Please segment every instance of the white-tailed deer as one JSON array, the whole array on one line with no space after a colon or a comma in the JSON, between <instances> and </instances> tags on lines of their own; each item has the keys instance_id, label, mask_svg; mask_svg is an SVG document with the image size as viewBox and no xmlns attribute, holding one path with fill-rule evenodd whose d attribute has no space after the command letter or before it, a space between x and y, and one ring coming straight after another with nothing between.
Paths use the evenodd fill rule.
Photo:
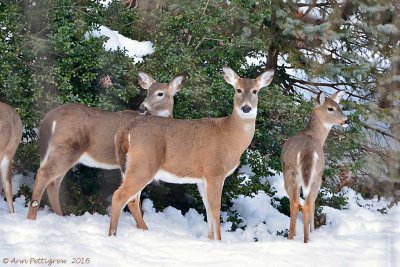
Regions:
<instances>
[{"instance_id":1,"label":"white-tailed deer","mask_svg":"<svg viewBox=\"0 0 400 267\"><path fill-rule=\"evenodd\" d=\"M109 235L115 235L121 210L132 199L148 184L154 180L160 180L172 183L197 183L206 209L210 239L221 239L220 226L220 214L221 198L224 181L239 165L241 155L249 145L254 135L257 111L258 93L261 88L266 86L271 82L274 72L270 70L263 73L256 79L241 79L231 68L225 67L223 69L225 80L235 88L234 107L230 116L219 118L205 118L197 120L183 120L155 117L146 118L136 117L126 126L118 130L115 139L116 154L120 164L123 175L123 182L113 195Z\"/></svg>"},{"instance_id":2,"label":"white-tailed deer","mask_svg":"<svg viewBox=\"0 0 400 267\"><path fill-rule=\"evenodd\" d=\"M68 104L57 107L46 114L40 125L39 134L39 144L41 163L36 178L28 213L28 219L36 219L37 213L42 196L46 187L50 206L56 214L62 215L59 199L59 192L61 181L68 170L78 163L91 167L106 169L118 169L119 165L115 157L114 138L117 128L122 126L141 114L150 114L158 116L171 116L174 103L173 97L182 87L185 80L185 75L178 75L168 84L157 82L147 74L139 71L138 76L140 85L147 90L147 95L138 112L134 111L109 112L103 111L80 104ZM147 229L140 214L139 197L128 205L139 228Z\"/></svg>"},{"instance_id":3,"label":"white-tailed deer","mask_svg":"<svg viewBox=\"0 0 400 267\"><path fill-rule=\"evenodd\" d=\"M322 175L325 162L323 150L323 146L332 126L337 125L347 127L347 118L343 113L339 105L340 100L344 93L343 91L339 91L327 98L321 91L316 98L316 104L312 112L311 117L305 129L296 135L288 139L283 146L281 157L281 161L284 180L284 185L290 200L290 227L288 237L291 240L295 234L296 222L300 207L303 215L304 233L304 242L307 243L309 239L309 231L314 231L314 224L315 202L317 196L322 182ZM303 196L305 200L302 208L300 205L300 188L302 188Z\"/></svg>"},{"instance_id":4,"label":"white-tailed deer","mask_svg":"<svg viewBox=\"0 0 400 267\"><path fill-rule=\"evenodd\" d=\"M22 137L22 124L19 116L14 108L4 103L0 103L0 171L2 183L3 190L7 199L8 209L10 213L14 213L12 190L12 185L11 181L12 175L12 163L15 153L20 142Z\"/></svg>"}]
</instances>

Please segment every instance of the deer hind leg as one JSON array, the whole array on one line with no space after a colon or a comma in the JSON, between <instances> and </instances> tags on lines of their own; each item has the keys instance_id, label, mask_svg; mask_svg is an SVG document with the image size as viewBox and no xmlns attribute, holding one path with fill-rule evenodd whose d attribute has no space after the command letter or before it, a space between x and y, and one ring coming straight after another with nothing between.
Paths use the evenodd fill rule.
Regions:
<instances>
[{"instance_id":1,"label":"deer hind leg","mask_svg":"<svg viewBox=\"0 0 400 267\"><path fill-rule=\"evenodd\" d=\"M290 241L295 236L296 232L296 224L299 211L300 207L300 197L299 186L297 185L296 178L294 173L290 171L284 171L283 174L285 186L285 188L288 194L290 203L290 225L289 229L288 238Z\"/></svg>"},{"instance_id":2,"label":"deer hind leg","mask_svg":"<svg viewBox=\"0 0 400 267\"><path fill-rule=\"evenodd\" d=\"M65 175L65 172L64 174L52 181L50 183L47 187L47 193L50 206L53 212L60 216L63 216L61 207L60 203L59 194L61 183Z\"/></svg>"},{"instance_id":3,"label":"deer hind leg","mask_svg":"<svg viewBox=\"0 0 400 267\"><path fill-rule=\"evenodd\" d=\"M314 231L315 227L315 200L310 202L310 233Z\"/></svg>"},{"instance_id":4,"label":"deer hind leg","mask_svg":"<svg viewBox=\"0 0 400 267\"><path fill-rule=\"evenodd\" d=\"M141 192L138 192L133 200L128 202L128 207L133 217L136 222L137 226L137 228L144 230L148 230L148 228L145 222L144 221L140 203L140 198Z\"/></svg>"},{"instance_id":5,"label":"deer hind leg","mask_svg":"<svg viewBox=\"0 0 400 267\"><path fill-rule=\"evenodd\" d=\"M213 236L215 240L221 240L220 219L221 199L223 186L224 182L224 178L220 178L216 177L213 179L209 179L210 181L206 180L207 182L205 187L206 195L207 199L206 200L208 203L210 211L212 221L213 231Z\"/></svg>"},{"instance_id":6,"label":"deer hind leg","mask_svg":"<svg viewBox=\"0 0 400 267\"><path fill-rule=\"evenodd\" d=\"M199 183L197 184L199 192L202 198L202 200L205 206L206 212L207 221L208 227L208 238L212 240L213 238L214 240L213 221L211 213L210 208L207 198L206 189L206 183L204 180L204 183Z\"/></svg>"},{"instance_id":7,"label":"deer hind leg","mask_svg":"<svg viewBox=\"0 0 400 267\"><path fill-rule=\"evenodd\" d=\"M304 227L304 243L308 243L309 239L310 225L310 215L311 208L310 201L306 201L310 198L307 198L302 208L303 221Z\"/></svg>"},{"instance_id":8,"label":"deer hind leg","mask_svg":"<svg viewBox=\"0 0 400 267\"><path fill-rule=\"evenodd\" d=\"M48 158L39 169L36 176L31 202L30 204L27 218L32 220L36 219L39 206L41 200L44 192L48 185L56 179L60 177L65 173L76 163L83 152L75 146L65 146L57 149L57 153L53 154L51 153Z\"/></svg>"},{"instance_id":9,"label":"deer hind leg","mask_svg":"<svg viewBox=\"0 0 400 267\"><path fill-rule=\"evenodd\" d=\"M110 223L109 232L109 236L116 235L117 227L120 215L122 210L126 204L135 198L135 203L138 198L138 195L145 186L150 182L154 175L155 174L148 170L146 164L142 164L136 167L132 166L132 168L128 167L124 175L124 179L121 185L114 193L112 198L112 202ZM135 212L140 212L136 205Z\"/></svg>"},{"instance_id":10,"label":"deer hind leg","mask_svg":"<svg viewBox=\"0 0 400 267\"><path fill-rule=\"evenodd\" d=\"M307 198L308 200L309 198L310 208L310 232L313 232L315 228L315 202L318 195L319 190L320 186L320 182L318 185L318 183L314 185L313 186L313 187ZM316 179L316 181L320 180L322 179Z\"/></svg>"},{"instance_id":11,"label":"deer hind leg","mask_svg":"<svg viewBox=\"0 0 400 267\"><path fill-rule=\"evenodd\" d=\"M291 195L289 198L290 204L290 224L288 238L289 239L291 240L296 234L296 224L300 207L299 196L299 190L297 186L292 190Z\"/></svg>"},{"instance_id":12,"label":"deer hind leg","mask_svg":"<svg viewBox=\"0 0 400 267\"><path fill-rule=\"evenodd\" d=\"M310 232L314 230L314 224L315 204L315 200L318 194L319 188L320 187L315 184L313 184L309 194L307 196L304 203L302 210L303 215L304 233L304 243L308 243L309 239L309 236Z\"/></svg>"},{"instance_id":13,"label":"deer hind leg","mask_svg":"<svg viewBox=\"0 0 400 267\"><path fill-rule=\"evenodd\" d=\"M3 186L3 188L6 198L8 206L9 213L14 213L13 199L12 190L12 185L11 181L12 177L12 168L11 161L12 163L12 158L9 159L5 154L2 158L0 165L1 178Z\"/></svg>"}]
</instances>

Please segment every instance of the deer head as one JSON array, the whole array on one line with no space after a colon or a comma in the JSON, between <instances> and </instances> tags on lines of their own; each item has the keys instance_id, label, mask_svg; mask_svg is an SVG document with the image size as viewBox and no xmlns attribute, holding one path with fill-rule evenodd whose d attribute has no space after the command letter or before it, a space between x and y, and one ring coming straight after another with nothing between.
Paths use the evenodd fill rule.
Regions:
<instances>
[{"instance_id":1,"label":"deer head","mask_svg":"<svg viewBox=\"0 0 400 267\"><path fill-rule=\"evenodd\" d=\"M341 99L344 94L344 91L339 91L327 98L322 91L317 95L316 102L314 109L314 113L317 118L322 122L325 127L329 129L335 125L340 125L343 127L348 127L348 119L346 115L342 111L339 105Z\"/></svg>"},{"instance_id":2,"label":"deer head","mask_svg":"<svg viewBox=\"0 0 400 267\"><path fill-rule=\"evenodd\" d=\"M258 78L254 79L247 79L239 77L233 70L228 67L223 67L224 77L227 82L233 86L235 90L234 101L234 110L241 118L248 119L255 119L257 114L258 94L259 90L264 87L270 84L273 78L274 72L273 70L269 70L261 74Z\"/></svg>"},{"instance_id":3,"label":"deer head","mask_svg":"<svg viewBox=\"0 0 400 267\"><path fill-rule=\"evenodd\" d=\"M186 76L182 74L178 75L169 83L159 83L153 79L150 75L140 71L138 74L139 82L143 89L147 90L147 96L139 108L139 112L144 115L154 115L166 117L172 116L172 111L174 102L173 98L175 94L181 90L186 79Z\"/></svg>"}]
</instances>

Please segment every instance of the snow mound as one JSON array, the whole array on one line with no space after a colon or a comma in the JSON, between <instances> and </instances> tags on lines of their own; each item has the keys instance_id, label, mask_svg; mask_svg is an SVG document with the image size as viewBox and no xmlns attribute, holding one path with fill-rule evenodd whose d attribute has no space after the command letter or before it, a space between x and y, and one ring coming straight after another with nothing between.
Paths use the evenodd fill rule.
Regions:
<instances>
[{"instance_id":1,"label":"snow mound","mask_svg":"<svg viewBox=\"0 0 400 267\"><path fill-rule=\"evenodd\" d=\"M150 228L147 232L136 228L132 216L127 212L122 212L116 237L107 237L110 216L86 213L81 216L69 216L61 217L50 212L48 208L40 209L36 221L26 220L27 210L23 196L15 200L16 214L8 214L6 202L0 199L0 260L23 260L40 259L49 260L62 259L67 263L52 266L77 266L71 262L78 257L90 262L89 266L239 266L394 266L400 264L400 206L393 207L384 215L374 209L389 203L381 200L364 200L351 189L346 194L349 200L348 210L337 210L324 206L328 223L311 234L311 241L307 244L302 243L302 224L299 216L297 228L298 234L292 242L281 236L276 235L276 231L288 228L289 218L272 207L270 197L261 191L252 198L241 196L234 201L234 206L248 226L245 230L239 229L230 233L230 223L224 222L221 227L223 241L219 242L207 240L207 224L203 215L192 209L184 215L177 209L170 207L161 212L156 212L150 199L143 202L144 218ZM51 266L48 264L29 264L33 266ZM13 266L26 266L27 264L9 264ZM368 204L371 210L359 204ZM279 175L272 180L278 183Z\"/></svg>"},{"instance_id":2,"label":"snow mound","mask_svg":"<svg viewBox=\"0 0 400 267\"><path fill-rule=\"evenodd\" d=\"M89 36L98 37L105 36L109 38L103 45L105 50L110 51L114 51L121 50L125 51L128 56L134 59L134 63L142 62L144 56L154 53L154 48L152 42L146 41L141 42L134 40L128 38L120 34L116 31L114 31L105 26L101 26L96 30L95 30L89 34L86 34L87 39Z\"/></svg>"}]
</instances>

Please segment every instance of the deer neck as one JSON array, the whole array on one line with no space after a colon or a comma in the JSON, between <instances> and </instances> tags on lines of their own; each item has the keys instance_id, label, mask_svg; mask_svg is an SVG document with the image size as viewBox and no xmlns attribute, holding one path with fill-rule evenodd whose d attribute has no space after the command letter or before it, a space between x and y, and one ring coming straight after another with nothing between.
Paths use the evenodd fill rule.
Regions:
<instances>
[{"instance_id":1,"label":"deer neck","mask_svg":"<svg viewBox=\"0 0 400 267\"><path fill-rule=\"evenodd\" d=\"M241 152L241 153L249 146L252 139L254 135L255 130L255 126L256 118L245 118L241 117L235 109L234 109L231 115L227 117L224 123L224 127L226 128L227 139L231 139L232 143L234 143Z\"/></svg>"},{"instance_id":2,"label":"deer neck","mask_svg":"<svg viewBox=\"0 0 400 267\"><path fill-rule=\"evenodd\" d=\"M322 146L323 146L330 131L331 127L331 125L324 124L318 117L318 116L313 112L304 132L312 136L319 141Z\"/></svg>"}]
</instances>

